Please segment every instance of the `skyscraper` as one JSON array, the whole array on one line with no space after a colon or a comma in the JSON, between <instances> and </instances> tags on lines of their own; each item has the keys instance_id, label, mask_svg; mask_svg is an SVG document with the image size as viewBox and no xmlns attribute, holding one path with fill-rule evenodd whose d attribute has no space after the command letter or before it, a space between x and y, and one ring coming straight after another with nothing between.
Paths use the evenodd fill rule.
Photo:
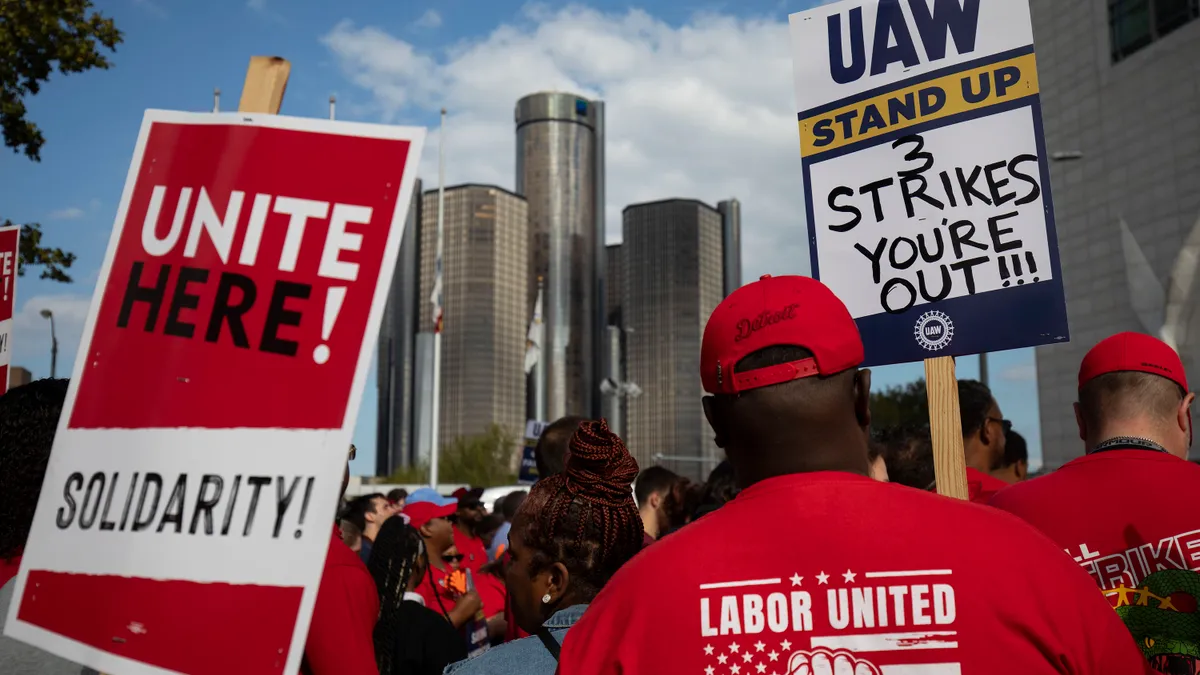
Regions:
<instances>
[{"instance_id":1,"label":"skyscraper","mask_svg":"<svg viewBox=\"0 0 1200 675\"><path fill-rule=\"evenodd\" d=\"M451 443L455 438L482 434L494 423L502 426L516 438L524 430L526 382L524 368L528 314L525 298L528 269L528 209L524 198L496 186L470 184L445 188L443 271L443 318L439 433L442 445ZM432 306L428 301L433 289L438 192L431 190L423 194L420 258L419 325L423 333L434 332Z\"/></svg>"},{"instance_id":2,"label":"skyscraper","mask_svg":"<svg viewBox=\"0 0 1200 675\"><path fill-rule=\"evenodd\" d=\"M655 454L710 459L706 462L662 462L679 474L701 479L715 465L718 454L700 404L703 393L698 366L704 324L724 296L724 273L722 243L722 213L696 200L673 199L625 207L623 214L624 295L621 313L626 329L626 375L643 390L640 397L627 403L626 443L641 467L655 464Z\"/></svg>"},{"instance_id":3,"label":"skyscraper","mask_svg":"<svg viewBox=\"0 0 1200 675\"><path fill-rule=\"evenodd\" d=\"M605 320L604 163L604 103L568 93L544 92L523 97L516 104L516 191L528 200L530 265L527 282L526 319L531 316L539 276L544 277L544 313L545 341L541 358L530 379L535 390L529 416L549 421L567 414L599 415L598 376L602 369Z\"/></svg>"},{"instance_id":4,"label":"skyscraper","mask_svg":"<svg viewBox=\"0 0 1200 675\"><path fill-rule=\"evenodd\" d=\"M1036 354L1043 461L1052 470L1083 453L1071 404L1077 400L1077 373L1084 354L1101 339L1125 330L1165 336L1175 342L1186 367L1200 365L1200 283L1187 271L1200 249L1200 94L1194 73L1200 60L1200 5L1194 2L1140 2L1031 0L1031 12L1036 42L1047 154L1055 161L1051 166L1057 233L1072 341L1038 348ZM1001 400L1005 410L1014 404Z\"/></svg>"},{"instance_id":5,"label":"skyscraper","mask_svg":"<svg viewBox=\"0 0 1200 675\"><path fill-rule=\"evenodd\" d=\"M376 475L385 476L402 467L410 466L414 461L413 439L414 403L414 355L418 313L421 307L418 290L422 182L418 179L415 185L378 342L377 377L377 410Z\"/></svg>"},{"instance_id":6,"label":"skyscraper","mask_svg":"<svg viewBox=\"0 0 1200 675\"><path fill-rule=\"evenodd\" d=\"M723 277L723 295L727 296L742 285L741 242L741 216L740 203L736 198L718 202L717 209L722 217Z\"/></svg>"}]
</instances>

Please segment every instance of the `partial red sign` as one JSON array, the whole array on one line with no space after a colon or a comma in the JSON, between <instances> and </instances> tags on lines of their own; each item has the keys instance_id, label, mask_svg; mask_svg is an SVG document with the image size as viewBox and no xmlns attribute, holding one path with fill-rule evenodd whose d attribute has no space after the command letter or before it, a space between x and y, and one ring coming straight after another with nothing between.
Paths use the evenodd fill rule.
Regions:
<instances>
[{"instance_id":1,"label":"partial red sign","mask_svg":"<svg viewBox=\"0 0 1200 675\"><path fill-rule=\"evenodd\" d=\"M401 180L409 142L234 125L158 125L151 129L101 303L70 424L74 428L152 428L156 427L332 429L341 428ZM233 380L270 386L270 397L259 386L229 387ZM223 405L210 404L219 394Z\"/></svg>"},{"instance_id":2,"label":"partial red sign","mask_svg":"<svg viewBox=\"0 0 1200 675\"><path fill-rule=\"evenodd\" d=\"M149 111L145 118L82 340L34 520L17 579L4 633L99 671L125 675L257 673L295 673L299 667L327 551L351 439L409 208L425 130L261 115L214 115Z\"/></svg>"},{"instance_id":3,"label":"partial red sign","mask_svg":"<svg viewBox=\"0 0 1200 675\"><path fill-rule=\"evenodd\" d=\"M18 266L19 242L20 228L16 227L0 228L0 395L7 391L12 357L12 348L16 285Z\"/></svg>"}]
</instances>

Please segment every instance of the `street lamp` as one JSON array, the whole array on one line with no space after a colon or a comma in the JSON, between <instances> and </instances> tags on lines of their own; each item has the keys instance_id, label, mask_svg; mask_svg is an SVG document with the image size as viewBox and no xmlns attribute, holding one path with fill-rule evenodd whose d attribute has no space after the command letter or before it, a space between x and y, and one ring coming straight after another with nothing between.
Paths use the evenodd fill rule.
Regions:
<instances>
[{"instance_id":1,"label":"street lamp","mask_svg":"<svg viewBox=\"0 0 1200 675\"><path fill-rule=\"evenodd\" d=\"M40 313L42 317L50 321L52 342L51 357L51 369L50 378L56 378L56 367L58 347L55 328L54 317L52 311L48 309L43 309Z\"/></svg>"}]
</instances>

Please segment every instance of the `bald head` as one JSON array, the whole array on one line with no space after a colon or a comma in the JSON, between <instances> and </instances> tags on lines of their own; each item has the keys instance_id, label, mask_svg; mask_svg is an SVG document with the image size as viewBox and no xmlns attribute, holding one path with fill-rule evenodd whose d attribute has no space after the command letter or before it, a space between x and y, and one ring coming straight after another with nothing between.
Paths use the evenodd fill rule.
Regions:
<instances>
[{"instance_id":1,"label":"bald head","mask_svg":"<svg viewBox=\"0 0 1200 675\"><path fill-rule=\"evenodd\" d=\"M1086 383L1079 391L1079 401L1076 405L1076 415L1081 437L1090 448L1106 440L1120 436L1130 436L1147 438L1160 444L1177 456L1186 457L1190 439L1189 407L1195 395L1183 391L1181 387L1167 378L1143 372L1121 371L1097 376Z\"/></svg>"},{"instance_id":2,"label":"bald head","mask_svg":"<svg viewBox=\"0 0 1200 675\"><path fill-rule=\"evenodd\" d=\"M730 395L707 396L704 400L705 413L714 431L716 443L725 450L736 470L742 487L772 476L823 470L849 471L866 475L868 471L869 372L852 368L827 377L812 376ZM812 358L811 352L800 347L775 346L752 353L736 364L736 373Z\"/></svg>"}]
</instances>

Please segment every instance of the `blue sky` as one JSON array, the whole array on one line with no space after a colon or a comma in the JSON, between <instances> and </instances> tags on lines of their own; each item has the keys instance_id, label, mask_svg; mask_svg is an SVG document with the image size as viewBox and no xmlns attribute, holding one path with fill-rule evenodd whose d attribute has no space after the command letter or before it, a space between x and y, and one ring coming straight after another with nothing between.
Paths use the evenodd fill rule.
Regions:
<instances>
[{"instance_id":1,"label":"blue sky","mask_svg":"<svg viewBox=\"0 0 1200 675\"><path fill-rule=\"evenodd\" d=\"M147 108L210 111L214 86L222 89L222 109L235 109L249 56L279 54L292 62L283 115L327 117L329 95L336 94L340 119L436 126L438 107L447 106L447 183L484 182L513 187L512 105L522 94L553 88L573 90L609 102L607 237L620 241L620 209L629 203L672 197L696 197L710 203L733 196L743 200L745 277L807 271L807 246L799 214L802 204L786 16L807 4L796 0L744 0L737 2L660 1L634 4L607 1L573 5L467 0L402 3L361 0L339 3L291 0L212 0L203 3L162 0L109 0L96 5L126 33L111 70L54 78L27 104L48 139L39 164L10 153L0 158L5 201L0 217L43 223L46 242L75 251L74 284L54 284L28 276L20 280L15 361L40 377L49 376L49 329L36 313L47 306L58 316L60 376L70 372L143 111ZM1020 350L991 356L992 384L1005 412L1040 457L1033 350ZM372 368L354 438L360 450L353 471L370 474L374 464L375 378ZM921 363L875 369L876 387L908 382L922 375ZM428 188L435 184L438 134L431 134L421 172ZM959 377L977 376L976 358L960 358Z\"/></svg>"}]
</instances>

